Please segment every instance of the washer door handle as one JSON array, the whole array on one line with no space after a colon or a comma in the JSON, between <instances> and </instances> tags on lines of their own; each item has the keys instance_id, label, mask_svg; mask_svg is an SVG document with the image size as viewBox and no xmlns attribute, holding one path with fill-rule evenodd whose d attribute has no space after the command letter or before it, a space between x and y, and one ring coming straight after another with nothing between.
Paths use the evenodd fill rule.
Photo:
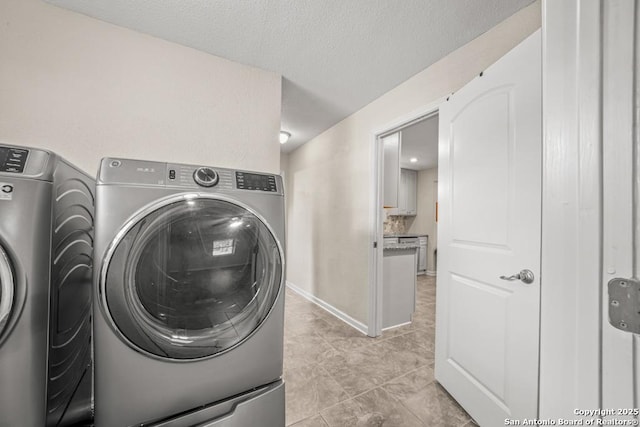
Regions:
<instances>
[{"instance_id":1,"label":"washer door handle","mask_svg":"<svg viewBox=\"0 0 640 427\"><path fill-rule=\"evenodd\" d=\"M9 318L12 309L14 296L14 280L8 257L2 248L0 246L0 332L1 334Z\"/></svg>"}]
</instances>

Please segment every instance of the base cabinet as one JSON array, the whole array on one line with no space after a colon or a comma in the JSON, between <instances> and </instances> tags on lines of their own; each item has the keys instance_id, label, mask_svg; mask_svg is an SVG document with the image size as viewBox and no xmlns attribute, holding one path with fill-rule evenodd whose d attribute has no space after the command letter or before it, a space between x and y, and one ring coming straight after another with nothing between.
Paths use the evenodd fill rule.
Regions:
<instances>
[{"instance_id":1,"label":"base cabinet","mask_svg":"<svg viewBox=\"0 0 640 427\"><path fill-rule=\"evenodd\" d=\"M416 271L417 255L417 248L409 249L383 250L383 305L382 328L387 329L411 322L412 316L415 310Z\"/></svg>"}]
</instances>

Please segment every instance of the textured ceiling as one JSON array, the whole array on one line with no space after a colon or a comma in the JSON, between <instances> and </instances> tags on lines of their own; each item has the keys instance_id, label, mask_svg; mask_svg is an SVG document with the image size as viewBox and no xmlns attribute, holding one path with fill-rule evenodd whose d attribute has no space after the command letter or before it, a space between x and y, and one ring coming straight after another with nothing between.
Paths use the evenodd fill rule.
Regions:
<instances>
[{"instance_id":1,"label":"textured ceiling","mask_svg":"<svg viewBox=\"0 0 640 427\"><path fill-rule=\"evenodd\" d=\"M282 128L292 133L291 141L283 146L283 151L289 151L312 138L454 50L473 39L532 2L531 0L44 0L51 3L115 24L198 49L224 58L276 72L283 76Z\"/></svg>"}]
</instances>

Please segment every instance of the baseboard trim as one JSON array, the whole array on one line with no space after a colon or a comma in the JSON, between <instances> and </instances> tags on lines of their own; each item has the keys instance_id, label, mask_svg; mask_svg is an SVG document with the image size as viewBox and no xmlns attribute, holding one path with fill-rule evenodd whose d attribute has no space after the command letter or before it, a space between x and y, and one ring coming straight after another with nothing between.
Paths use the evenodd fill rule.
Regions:
<instances>
[{"instance_id":1,"label":"baseboard trim","mask_svg":"<svg viewBox=\"0 0 640 427\"><path fill-rule=\"evenodd\" d=\"M410 322L407 322L392 326L388 327L382 329L383 332L386 331L392 330L400 327L409 325L413 322L412 321L408 321Z\"/></svg>"},{"instance_id":2,"label":"baseboard trim","mask_svg":"<svg viewBox=\"0 0 640 427\"><path fill-rule=\"evenodd\" d=\"M290 281L286 281L286 285L289 289L311 302L317 305L337 318L367 336L368 327L364 324L348 315L325 301L298 287Z\"/></svg>"},{"instance_id":3,"label":"baseboard trim","mask_svg":"<svg viewBox=\"0 0 640 427\"><path fill-rule=\"evenodd\" d=\"M426 273L427 276L435 276L438 274L436 273L438 272L434 271L427 270Z\"/></svg>"}]
</instances>

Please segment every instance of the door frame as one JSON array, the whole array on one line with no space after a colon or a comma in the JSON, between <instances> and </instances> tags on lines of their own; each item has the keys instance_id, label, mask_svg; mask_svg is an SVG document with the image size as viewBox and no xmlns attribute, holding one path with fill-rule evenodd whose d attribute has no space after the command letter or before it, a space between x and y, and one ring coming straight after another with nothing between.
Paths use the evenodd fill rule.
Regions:
<instances>
[{"instance_id":1,"label":"door frame","mask_svg":"<svg viewBox=\"0 0 640 427\"><path fill-rule=\"evenodd\" d=\"M602 18L603 0L584 2L579 0L555 1L542 0L543 53L543 153L541 274L544 278L541 295L539 418L576 419L575 409L602 408L601 322L603 315L601 307L602 247Z\"/></svg>"},{"instance_id":2,"label":"door frame","mask_svg":"<svg viewBox=\"0 0 640 427\"><path fill-rule=\"evenodd\" d=\"M371 163L372 167L371 188L370 222L369 227L370 232L369 273L369 310L367 336L376 337L382 334L382 308L383 276L382 272L383 260L383 191L384 187L383 166L383 146L380 139L384 136L396 132L438 113L440 105L446 101L447 97L442 97L392 121L371 131Z\"/></svg>"},{"instance_id":3,"label":"door frame","mask_svg":"<svg viewBox=\"0 0 640 427\"><path fill-rule=\"evenodd\" d=\"M638 182L640 159L638 155L638 117L636 111L638 107L638 26L640 8L637 3L620 0L608 0L603 4L602 15L602 148L602 245L602 345L601 350L602 380L602 408L638 408L639 378L638 366L640 345L640 335L618 329L610 324L608 316L609 307L608 282L616 278L638 278L640 263L639 253L640 231L638 224L640 189Z\"/></svg>"}]
</instances>

